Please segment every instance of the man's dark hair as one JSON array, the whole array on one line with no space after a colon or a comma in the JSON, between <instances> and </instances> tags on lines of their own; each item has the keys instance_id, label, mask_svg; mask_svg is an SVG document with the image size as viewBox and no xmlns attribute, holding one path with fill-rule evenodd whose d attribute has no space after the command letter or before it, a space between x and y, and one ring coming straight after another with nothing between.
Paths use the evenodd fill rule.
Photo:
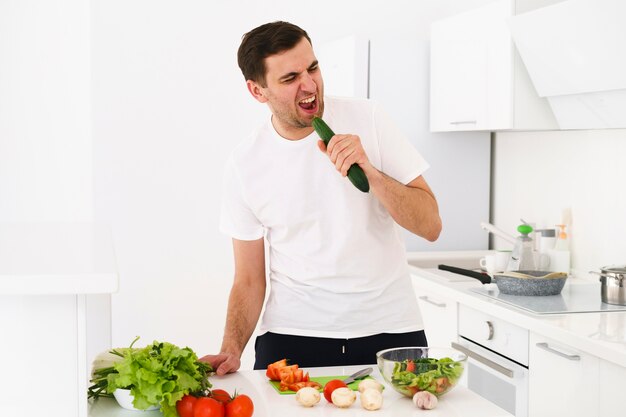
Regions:
<instances>
[{"instance_id":1,"label":"man's dark hair","mask_svg":"<svg viewBox=\"0 0 626 417\"><path fill-rule=\"evenodd\" d=\"M266 71L265 58L279 53L292 48L300 42L302 38L305 38L312 44L311 40L306 31L295 25L287 22L277 21L262 25L252 30L244 35L237 54L238 64L246 80L252 80L264 87L266 86Z\"/></svg>"}]
</instances>

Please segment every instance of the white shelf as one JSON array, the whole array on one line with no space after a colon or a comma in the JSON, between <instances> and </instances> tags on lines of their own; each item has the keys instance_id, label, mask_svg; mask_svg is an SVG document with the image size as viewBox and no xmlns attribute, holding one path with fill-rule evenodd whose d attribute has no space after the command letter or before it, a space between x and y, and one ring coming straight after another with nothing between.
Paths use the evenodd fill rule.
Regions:
<instances>
[{"instance_id":1,"label":"white shelf","mask_svg":"<svg viewBox=\"0 0 626 417\"><path fill-rule=\"evenodd\" d=\"M0 294L21 294L26 295L49 294L103 294L117 291L118 285L117 270L110 232L103 226L90 223L0 223Z\"/></svg>"}]
</instances>

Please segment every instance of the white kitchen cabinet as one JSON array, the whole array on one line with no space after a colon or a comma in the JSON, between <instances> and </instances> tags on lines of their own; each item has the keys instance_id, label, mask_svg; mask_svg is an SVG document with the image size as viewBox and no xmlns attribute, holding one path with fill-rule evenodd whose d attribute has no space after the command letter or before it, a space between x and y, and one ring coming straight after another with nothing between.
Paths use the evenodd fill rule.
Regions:
<instances>
[{"instance_id":1,"label":"white kitchen cabinet","mask_svg":"<svg viewBox=\"0 0 626 417\"><path fill-rule=\"evenodd\" d=\"M430 87L430 130L434 132L484 130L546 130L559 128L547 100L539 97L513 44L507 20L517 12L530 7L527 1L499 0L479 8L434 22L431 26ZM532 8L555 2L550 0L532 2Z\"/></svg>"},{"instance_id":2,"label":"white kitchen cabinet","mask_svg":"<svg viewBox=\"0 0 626 417\"><path fill-rule=\"evenodd\" d=\"M601 417L622 417L624 414L624 381L626 381L626 368L604 360L600 360L599 387L599 408Z\"/></svg>"},{"instance_id":3,"label":"white kitchen cabinet","mask_svg":"<svg viewBox=\"0 0 626 417\"><path fill-rule=\"evenodd\" d=\"M427 281L417 277L413 279L413 284L424 323L424 327L429 346L438 347L445 347L449 348L452 342L458 341L458 307L456 302L448 298L432 292Z\"/></svg>"},{"instance_id":4,"label":"white kitchen cabinet","mask_svg":"<svg viewBox=\"0 0 626 417\"><path fill-rule=\"evenodd\" d=\"M556 416L583 417L598 416L600 407L599 371L600 367L598 358L546 337L531 333L529 351L529 416L536 417L552 417Z\"/></svg>"},{"instance_id":5,"label":"white kitchen cabinet","mask_svg":"<svg viewBox=\"0 0 626 417\"><path fill-rule=\"evenodd\" d=\"M23 415L24 404L28 404L31 415L86 417L88 412L87 389L91 363L96 354L111 347L111 315L110 294L117 290L118 282L117 269L110 233L101 227L87 223L0 223L0 333L2 337L0 348L3 376L0 380L0 416ZM36 391L35 402L32 394Z\"/></svg>"}]
</instances>

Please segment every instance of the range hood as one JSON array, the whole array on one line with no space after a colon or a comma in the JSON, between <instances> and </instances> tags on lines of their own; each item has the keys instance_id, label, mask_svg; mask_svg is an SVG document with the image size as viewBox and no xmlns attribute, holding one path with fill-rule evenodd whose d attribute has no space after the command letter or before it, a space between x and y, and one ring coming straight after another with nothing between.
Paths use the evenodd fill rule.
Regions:
<instances>
[{"instance_id":1,"label":"range hood","mask_svg":"<svg viewBox=\"0 0 626 417\"><path fill-rule=\"evenodd\" d=\"M561 129L626 128L626 40L626 3L622 0L569 0L514 16L508 21L513 39L539 96L547 98Z\"/></svg>"}]
</instances>

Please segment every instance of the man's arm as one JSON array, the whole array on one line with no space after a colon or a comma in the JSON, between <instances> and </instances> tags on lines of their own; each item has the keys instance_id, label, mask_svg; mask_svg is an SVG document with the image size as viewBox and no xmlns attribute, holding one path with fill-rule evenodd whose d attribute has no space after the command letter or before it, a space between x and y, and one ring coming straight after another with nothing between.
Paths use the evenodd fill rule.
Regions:
<instances>
[{"instance_id":1,"label":"man's arm","mask_svg":"<svg viewBox=\"0 0 626 417\"><path fill-rule=\"evenodd\" d=\"M413 233L430 241L435 241L439 236L442 226L437 202L430 188L422 176L416 178L406 185L399 182L376 169L370 162L361 144L359 136L353 135L340 135L333 136L327 148L322 141L318 141L318 146L322 152L326 153L339 172L345 177L352 164L356 163L362 168L367 177L370 184L370 190L381 202L389 212L393 219L400 225Z\"/></svg>"},{"instance_id":2,"label":"man's arm","mask_svg":"<svg viewBox=\"0 0 626 417\"><path fill-rule=\"evenodd\" d=\"M430 188L422 176L419 176L406 185L401 183L379 171L372 166L369 173L364 170L370 183L370 190L381 202L389 212L393 219L401 226L415 234L432 242L438 238L442 228L442 223L439 215L437 202Z\"/></svg>"},{"instance_id":3,"label":"man's arm","mask_svg":"<svg viewBox=\"0 0 626 417\"><path fill-rule=\"evenodd\" d=\"M220 354L203 356L200 360L208 362L215 368L218 375L237 371L240 366L240 357L247 343L255 328L261 312L265 296L266 287L264 242L263 238L253 241L246 241L233 239L233 246L235 262L235 275L229 298L225 330Z\"/></svg>"}]
</instances>

